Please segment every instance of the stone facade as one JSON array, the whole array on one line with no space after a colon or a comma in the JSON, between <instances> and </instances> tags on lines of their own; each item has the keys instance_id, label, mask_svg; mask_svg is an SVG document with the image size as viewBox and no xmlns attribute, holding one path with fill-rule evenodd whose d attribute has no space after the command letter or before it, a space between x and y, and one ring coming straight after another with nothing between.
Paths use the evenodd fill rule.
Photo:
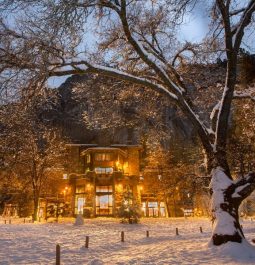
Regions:
<instances>
[{"instance_id":1,"label":"stone facade","mask_svg":"<svg viewBox=\"0 0 255 265\"><path fill-rule=\"evenodd\" d=\"M95 145L85 144L75 144L73 145L68 145L69 153L70 157L67 172L65 176L67 177L66 183L69 190L69 198L73 215L79 214L80 213L87 217L108 216L117 216L119 207L120 207L123 199L123 192L128 189L132 191L135 200L139 200L140 196L139 182L140 166L139 161L141 147L132 145L114 145L107 147L99 147Z\"/></svg>"}]
</instances>

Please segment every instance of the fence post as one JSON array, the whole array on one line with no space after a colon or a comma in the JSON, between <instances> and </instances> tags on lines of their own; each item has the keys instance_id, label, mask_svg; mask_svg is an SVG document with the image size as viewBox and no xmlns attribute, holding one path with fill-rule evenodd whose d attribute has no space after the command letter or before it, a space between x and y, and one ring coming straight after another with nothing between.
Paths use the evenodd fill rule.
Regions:
<instances>
[{"instance_id":1,"label":"fence post","mask_svg":"<svg viewBox=\"0 0 255 265\"><path fill-rule=\"evenodd\" d=\"M121 242L124 242L124 231L121 231Z\"/></svg>"},{"instance_id":2,"label":"fence post","mask_svg":"<svg viewBox=\"0 0 255 265\"><path fill-rule=\"evenodd\" d=\"M200 227L200 233L203 233L202 227Z\"/></svg>"},{"instance_id":3,"label":"fence post","mask_svg":"<svg viewBox=\"0 0 255 265\"><path fill-rule=\"evenodd\" d=\"M89 246L89 236L86 236L85 247L86 248L90 247Z\"/></svg>"},{"instance_id":4,"label":"fence post","mask_svg":"<svg viewBox=\"0 0 255 265\"><path fill-rule=\"evenodd\" d=\"M146 233L146 237L149 237L149 231L147 229Z\"/></svg>"},{"instance_id":5,"label":"fence post","mask_svg":"<svg viewBox=\"0 0 255 265\"><path fill-rule=\"evenodd\" d=\"M26 219L24 217L24 223L26 223Z\"/></svg>"},{"instance_id":6,"label":"fence post","mask_svg":"<svg viewBox=\"0 0 255 265\"><path fill-rule=\"evenodd\" d=\"M11 224L11 219L9 219L9 224Z\"/></svg>"},{"instance_id":7,"label":"fence post","mask_svg":"<svg viewBox=\"0 0 255 265\"><path fill-rule=\"evenodd\" d=\"M56 265L60 265L60 246L58 243L56 246Z\"/></svg>"},{"instance_id":8,"label":"fence post","mask_svg":"<svg viewBox=\"0 0 255 265\"><path fill-rule=\"evenodd\" d=\"M179 233L178 228L176 228L176 234L178 237Z\"/></svg>"},{"instance_id":9,"label":"fence post","mask_svg":"<svg viewBox=\"0 0 255 265\"><path fill-rule=\"evenodd\" d=\"M6 224L6 220L4 220L5 225Z\"/></svg>"}]
</instances>

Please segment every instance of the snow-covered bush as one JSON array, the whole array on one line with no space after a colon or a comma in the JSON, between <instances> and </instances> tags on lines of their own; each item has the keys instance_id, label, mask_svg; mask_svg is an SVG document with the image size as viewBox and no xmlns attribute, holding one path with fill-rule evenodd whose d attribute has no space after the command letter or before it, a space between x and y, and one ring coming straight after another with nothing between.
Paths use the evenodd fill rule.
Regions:
<instances>
[{"instance_id":1,"label":"snow-covered bush","mask_svg":"<svg viewBox=\"0 0 255 265\"><path fill-rule=\"evenodd\" d=\"M123 194L123 198L121 206L118 211L118 215L121 219L122 217L121 222L123 223L127 223L131 224L138 223L141 216L141 210L139 204L133 199L133 195L132 191L128 188Z\"/></svg>"}]
</instances>

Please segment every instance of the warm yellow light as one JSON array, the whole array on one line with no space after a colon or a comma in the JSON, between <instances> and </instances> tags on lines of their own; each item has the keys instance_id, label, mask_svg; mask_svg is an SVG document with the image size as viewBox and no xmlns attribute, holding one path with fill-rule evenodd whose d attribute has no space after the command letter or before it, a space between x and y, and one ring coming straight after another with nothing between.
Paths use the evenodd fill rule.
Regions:
<instances>
[{"instance_id":1,"label":"warm yellow light","mask_svg":"<svg viewBox=\"0 0 255 265\"><path fill-rule=\"evenodd\" d=\"M66 190L69 188L66 186L65 189Z\"/></svg>"},{"instance_id":2,"label":"warm yellow light","mask_svg":"<svg viewBox=\"0 0 255 265\"><path fill-rule=\"evenodd\" d=\"M117 159L116 163L116 167L119 167L120 163Z\"/></svg>"},{"instance_id":3,"label":"warm yellow light","mask_svg":"<svg viewBox=\"0 0 255 265\"><path fill-rule=\"evenodd\" d=\"M140 190L143 190L143 187L141 185L140 188L139 186Z\"/></svg>"},{"instance_id":4,"label":"warm yellow light","mask_svg":"<svg viewBox=\"0 0 255 265\"><path fill-rule=\"evenodd\" d=\"M86 186L88 189L92 186L90 184L89 182Z\"/></svg>"}]
</instances>

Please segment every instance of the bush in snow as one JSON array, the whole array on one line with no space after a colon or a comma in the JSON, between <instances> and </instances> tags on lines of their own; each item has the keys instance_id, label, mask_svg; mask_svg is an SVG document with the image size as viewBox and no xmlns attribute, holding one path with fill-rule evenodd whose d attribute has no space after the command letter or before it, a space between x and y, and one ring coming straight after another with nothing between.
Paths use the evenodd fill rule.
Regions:
<instances>
[{"instance_id":1,"label":"bush in snow","mask_svg":"<svg viewBox=\"0 0 255 265\"><path fill-rule=\"evenodd\" d=\"M123 197L122 204L118 211L118 215L121 219L122 217L121 222L123 223L127 223L131 224L138 223L141 216L141 211L139 206L135 200L133 198L133 194L129 187L123 194Z\"/></svg>"}]
</instances>

